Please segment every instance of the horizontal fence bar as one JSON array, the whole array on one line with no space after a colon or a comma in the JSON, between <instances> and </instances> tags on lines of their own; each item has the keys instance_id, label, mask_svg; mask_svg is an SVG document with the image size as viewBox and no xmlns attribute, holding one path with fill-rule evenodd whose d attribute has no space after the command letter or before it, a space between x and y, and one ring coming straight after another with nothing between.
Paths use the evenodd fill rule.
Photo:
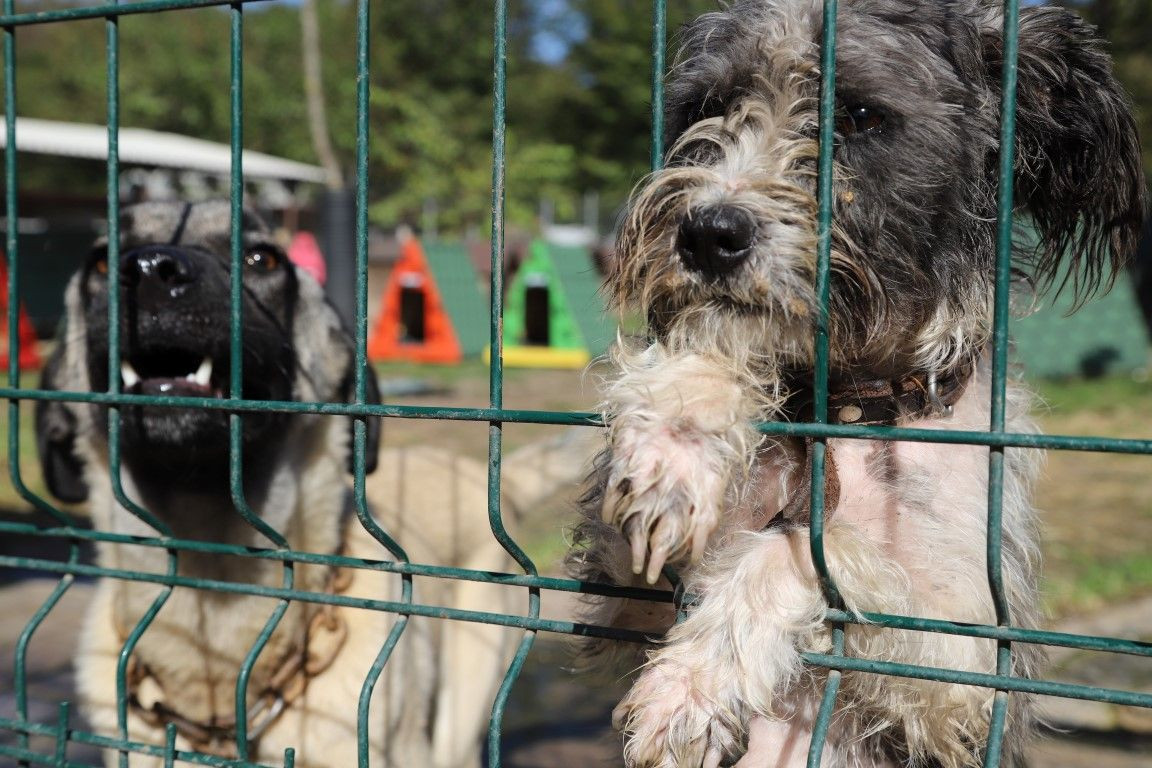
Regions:
<instances>
[{"instance_id":1,"label":"horizontal fence bar","mask_svg":"<svg viewBox=\"0 0 1152 768\"><path fill-rule=\"evenodd\" d=\"M627 630L620 630L574 622L444 607L424 604L312 592L253 584L194 578L158 573L106 568L92 565L25 557L0 556L0 566L40 570L49 573L69 573L80 576L117 578L122 580L278 599L290 599L329 605L435 618L465 621L583 636L623 640L633 642L651 642L654 638L653 634Z\"/></svg>"},{"instance_id":2,"label":"horizontal fence bar","mask_svg":"<svg viewBox=\"0 0 1152 768\"><path fill-rule=\"evenodd\" d=\"M53 391L0 387L0 398L37 401L42 400L100 404L179 408L199 408L241 413L250 412L303 413L342 416L373 416L392 418L503 422L601 427L603 423L601 415L590 412L571 412L494 408L473 408L438 406L416 406L250 400L228 400L213 398L163 397L123 394ZM819 437L954 444L1114 453L1152 454L1152 439L1116 438L966 430L937 430L894 427L775 422L766 422L757 426L762 433L776 436Z\"/></svg>"},{"instance_id":3,"label":"horizontal fence bar","mask_svg":"<svg viewBox=\"0 0 1152 768\"><path fill-rule=\"evenodd\" d=\"M20 534L133 544L158 548L262 559L436 578L474 581L512 587L534 587L557 592L590 594L667 603L674 602L675 595L672 591L619 586L603 583L422 564L372 560L288 550L256 549L218 543L165 538L137 537L80 529L41 529L22 524L0 523L0 533ZM1152 657L1152 642L1042 630L974 624L879 613L854 614L843 610L830 609L825 613L828 620L897 630L920 631L990 639L1007 640L1050 646ZM45 561L0 555L0 567L37 568ZM293 596L310 602L327 603L327 593L285 590ZM118 575L117 571L99 566L84 566L97 575ZM236 591L248 594L264 594L259 587L246 591L241 583Z\"/></svg>"},{"instance_id":4,"label":"horizontal fence bar","mask_svg":"<svg viewBox=\"0 0 1152 768\"><path fill-rule=\"evenodd\" d=\"M929 632L999 640L1006 640L1031 644L1152 657L1152 642L1132 640L1103 636L1095 636L1007 626L984 625L871 612L854 614L842 610L827 609L826 619L836 622L843 622L892 629Z\"/></svg>"},{"instance_id":5,"label":"horizontal fence bar","mask_svg":"<svg viewBox=\"0 0 1152 768\"><path fill-rule=\"evenodd\" d=\"M865 672L883 675L990 688L1006 691L1094 701L1144 708L1152 708L1152 693L1141 693L1076 684L1032 679L1012 676L962 671L948 668L930 667L814 653L800 653L803 660L810 665L843 671Z\"/></svg>"},{"instance_id":6,"label":"horizontal fence bar","mask_svg":"<svg viewBox=\"0 0 1152 768\"><path fill-rule=\"evenodd\" d=\"M257 548L207 541L180 539L168 537L147 537L113 533L84 528L40 528L30 524L0 521L0 533L134 545L161 549L243 557L393 573L495 583L511 586L536 587L557 591L604 595L659 602L674 602L673 591L620 586L594 582L521 574L513 574L392 561L383 561L286 549L282 550Z\"/></svg>"},{"instance_id":7,"label":"horizontal fence bar","mask_svg":"<svg viewBox=\"0 0 1152 768\"><path fill-rule=\"evenodd\" d=\"M602 426L600 415L588 412L564 412L508 409L487 407L475 408L440 406L416 406L310 402L180 397L160 397L140 395L22 389L0 387L0 399L43 400L111 405L201 409L241 413L263 412L302 413L345 416L376 416L380 417L488 422L506 422L591 426Z\"/></svg>"},{"instance_id":8,"label":"horizontal fence bar","mask_svg":"<svg viewBox=\"0 0 1152 768\"><path fill-rule=\"evenodd\" d=\"M125 750L136 753L161 758L165 755L165 747L156 745L104 736L82 730L71 730L69 734L69 742L88 745L104 749ZM174 752L176 759L183 762L225 768L241 767L245 768L278 768L264 763L245 762L198 752L178 751ZM61 764L53 756L0 744L0 757L8 756L42 765L48 765L59 768L99 768L89 763L66 762ZM0 716L0 730L8 730L26 733L31 736L42 736L56 738L59 729L53 725L34 723L23 723Z\"/></svg>"},{"instance_id":9,"label":"horizontal fence bar","mask_svg":"<svg viewBox=\"0 0 1152 768\"><path fill-rule=\"evenodd\" d=\"M658 639L643 632L620 630L573 622L449 608L438 606L292 590L264 586L104 568L41 559L0 556L0 566L9 565L52 572L89 576L111 576L125 580L213 590L226 593L254 595L274 599L296 599L310 602L402 614L480 623L590 637L598 637L636 642L651 642ZM1019 678L1009 675L997 675L806 652L801 654L807 664L833 669L874 673L1077 699L1092 700L1152 709L1152 693L1142 693L1077 684ZM1023 634L1030 631L1017 629L1016 633ZM989 631L1005 628L988 627Z\"/></svg>"},{"instance_id":10,"label":"horizontal fence bar","mask_svg":"<svg viewBox=\"0 0 1152 768\"><path fill-rule=\"evenodd\" d=\"M86 20L178 10L272 2L274 0L143 0L129 4L110 4L63 8L6 15L0 15L0 27L13 27L82 20Z\"/></svg>"}]
</instances>

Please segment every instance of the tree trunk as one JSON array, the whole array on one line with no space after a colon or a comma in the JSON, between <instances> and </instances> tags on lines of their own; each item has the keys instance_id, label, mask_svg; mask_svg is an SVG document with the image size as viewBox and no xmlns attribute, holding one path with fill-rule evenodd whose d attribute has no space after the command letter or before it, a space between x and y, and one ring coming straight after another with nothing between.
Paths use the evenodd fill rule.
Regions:
<instances>
[{"instance_id":1,"label":"tree trunk","mask_svg":"<svg viewBox=\"0 0 1152 768\"><path fill-rule=\"evenodd\" d=\"M327 183L330 189L341 189L344 185L343 175L331 142L324 99L321 67L318 19L314 0L303 0L300 7L300 15L305 92L311 138L314 150L321 164L327 172Z\"/></svg>"}]
</instances>

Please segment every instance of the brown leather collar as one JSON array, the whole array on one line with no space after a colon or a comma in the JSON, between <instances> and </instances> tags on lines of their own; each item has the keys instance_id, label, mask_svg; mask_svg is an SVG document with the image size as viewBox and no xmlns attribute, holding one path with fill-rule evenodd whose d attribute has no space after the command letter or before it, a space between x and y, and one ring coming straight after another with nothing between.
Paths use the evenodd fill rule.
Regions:
<instances>
[{"instance_id":1,"label":"brown leather collar","mask_svg":"<svg viewBox=\"0 0 1152 768\"><path fill-rule=\"evenodd\" d=\"M830 381L828 401L829 423L839 424L895 426L900 420L912 421L931 416L949 415L954 404L960 399L975 369L975 358L969 358L943 376L922 372L911 374L901 379L838 377ZM804 458L793 493L784 506L764 526L763 530L785 524L809 525L811 517L810 499L813 437L805 437L799 450ZM813 404L810 372L789 377L792 393L784 415L791 421L811 421ZM828 444L825 450L824 496L826 515L833 515L839 503L840 483L834 444Z\"/></svg>"},{"instance_id":2,"label":"brown leather collar","mask_svg":"<svg viewBox=\"0 0 1152 768\"><path fill-rule=\"evenodd\" d=\"M975 368L975 358L968 358L949 372L940 375L925 371L916 372L899 379L872 377L867 374L834 376L830 381L828 399L828 421L835 424L895 426L897 422L950 414L952 407L962 396ZM812 395L811 372L789 376L794 385L786 413L790 421L810 421L812 414Z\"/></svg>"}]
</instances>

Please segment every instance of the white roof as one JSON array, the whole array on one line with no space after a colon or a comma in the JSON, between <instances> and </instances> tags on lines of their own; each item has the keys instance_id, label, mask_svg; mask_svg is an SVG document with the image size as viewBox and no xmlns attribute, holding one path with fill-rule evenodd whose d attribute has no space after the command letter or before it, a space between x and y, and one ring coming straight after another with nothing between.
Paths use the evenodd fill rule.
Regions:
<instances>
[{"instance_id":1,"label":"white roof","mask_svg":"<svg viewBox=\"0 0 1152 768\"><path fill-rule=\"evenodd\" d=\"M129 164L178 168L225 176L231 175L231 151L228 145L177 134L137 128L120 127L118 139L120 161ZM108 130L106 125L84 124L18 117L16 123L17 151L98 160L107 159ZM328 177L321 167L248 150L243 150L243 176L252 179L278 179L323 183ZM0 149L7 146L6 121L0 117Z\"/></svg>"}]
</instances>

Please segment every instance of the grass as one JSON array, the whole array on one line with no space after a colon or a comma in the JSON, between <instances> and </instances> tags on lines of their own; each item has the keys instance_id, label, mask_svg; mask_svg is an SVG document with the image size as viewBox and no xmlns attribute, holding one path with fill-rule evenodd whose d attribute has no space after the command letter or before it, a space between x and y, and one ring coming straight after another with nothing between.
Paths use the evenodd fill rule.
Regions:
<instances>
[{"instance_id":1,"label":"grass","mask_svg":"<svg viewBox=\"0 0 1152 768\"><path fill-rule=\"evenodd\" d=\"M1114 376L1100 379L1073 379L1040 381L1035 387L1046 412L1053 414L1067 414L1087 412L1103 416L1111 416L1134 408L1152 411L1152 382L1131 376Z\"/></svg>"},{"instance_id":2,"label":"grass","mask_svg":"<svg viewBox=\"0 0 1152 768\"><path fill-rule=\"evenodd\" d=\"M1042 513L1045 561L1045 597L1050 612L1056 617L1086 612L1152 591L1152 481L1152 456L1050 451L1037 491L1037 505ZM1152 436L1152 384L1129 377L1041 382L1037 391L1046 406L1039 413L1039 422L1044 432L1146 439Z\"/></svg>"}]
</instances>

